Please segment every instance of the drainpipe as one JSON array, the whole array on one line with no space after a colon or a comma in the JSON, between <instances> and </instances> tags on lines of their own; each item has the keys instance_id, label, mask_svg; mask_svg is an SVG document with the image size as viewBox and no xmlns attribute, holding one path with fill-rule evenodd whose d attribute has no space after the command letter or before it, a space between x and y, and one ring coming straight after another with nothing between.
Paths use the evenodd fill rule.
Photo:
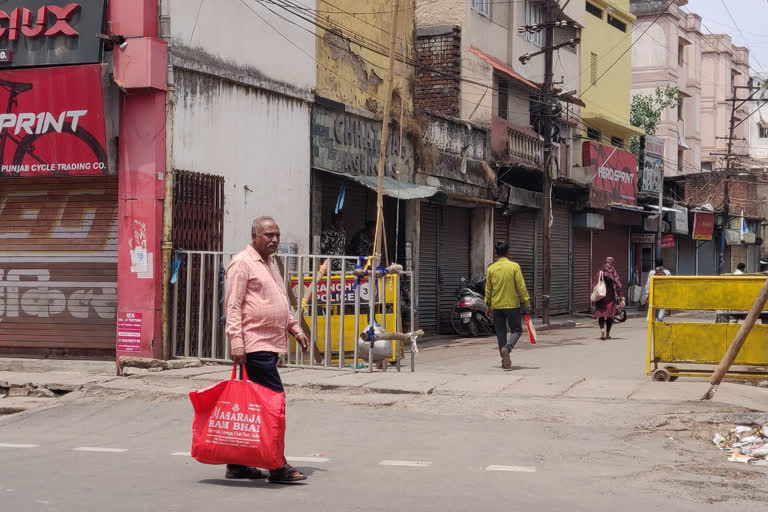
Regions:
<instances>
[{"instance_id":1,"label":"drainpipe","mask_svg":"<svg viewBox=\"0 0 768 512\"><path fill-rule=\"evenodd\" d=\"M175 89L174 73L171 55L170 0L159 0L159 7L160 15L159 20L160 38L168 43L168 60L167 77L165 134L166 138L166 159L164 179L165 188L164 195L161 247L162 257L162 345L163 359L167 360L171 358L170 321L169 309L170 305L170 286L172 251L173 192L174 180L173 153L174 121Z\"/></svg>"}]
</instances>

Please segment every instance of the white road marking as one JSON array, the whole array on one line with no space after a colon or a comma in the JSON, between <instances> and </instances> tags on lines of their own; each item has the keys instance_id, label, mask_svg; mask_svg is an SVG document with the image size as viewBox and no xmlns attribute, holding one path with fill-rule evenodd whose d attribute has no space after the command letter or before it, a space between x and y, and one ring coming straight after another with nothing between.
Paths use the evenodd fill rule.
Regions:
<instances>
[{"instance_id":1,"label":"white road marking","mask_svg":"<svg viewBox=\"0 0 768 512\"><path fill-rule=\"evenodd\" d=\"M189 457L191 456L191 452L175 452L170 455L175 456L184 456Z\"/></svg>"},{"instance_id":2,"label":"white road marking","mask_svg":"<svg viewBox=\"0 0 768 512\"><path fill-rule=\"evenodd\" d=\"M24 444L4 443L0 443L0 447L5 448L36 448L40 446L41 445L35 444Z\"/></svg>"},{"instance_id":3,"label":"white road marking","mask_svg":"<svg viewBox=\"0 0 768 512\"><path fill-rule=\"evenodd\" d=\"M388 460L384 460L380 462L379 461L379 465L384 466L395 466L418 467L427 467L431 466L432 462L418 461L406 461Z\"/></svg>"},{"instance_id":4,"label":"white road marking","mask_svg":"<svg viewBox=\"0 0 768 512\"><path fill-rule=\"evenodd\" d=\"M498 471L519 472L532 473L536 472L536 468L534 467L507 466L499 465L490 465L485 468L486 471Z\"/></svg>"},{"instance_id":5,"label":"white road marking","mask_svg":"<svg viewBox=\"0 0 768 512\"><path fill-rule=\"evenodd\" d=\"M114 453L118 453L127 452L127 449L117 448L113 448L91 447L78 447L73 449L73 451L97 452Z\"/></svg>"},{"instance_id":6,"label":"white road marking","mask_svg":"<svg viewBox=\"0 0 768 512\"><path fill-rule=\"evenodd\" d=\"M322 457L292 457L288 456L286 458L288 462L313 462L322 463L329 462L330 459Z\"/></svg>"}]
</instances>

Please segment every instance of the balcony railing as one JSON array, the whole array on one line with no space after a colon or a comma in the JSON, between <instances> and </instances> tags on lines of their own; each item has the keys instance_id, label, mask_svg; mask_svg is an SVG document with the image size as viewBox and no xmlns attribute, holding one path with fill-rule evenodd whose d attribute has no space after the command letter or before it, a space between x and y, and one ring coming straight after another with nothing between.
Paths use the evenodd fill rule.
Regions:
<instances>
[{"instance_id":1,"label":"balcony railing","mask_svg":"<svg viewBox=\"0 0 768 512\"><path fill-rule=\"evenodd\" d=\"M507 127L507 154L511 160L519 161L521 163L536 167L540 167L543 162L543 142L540 136L534 132L526 131L512 127Z\"/></svg>"}]
</instances>

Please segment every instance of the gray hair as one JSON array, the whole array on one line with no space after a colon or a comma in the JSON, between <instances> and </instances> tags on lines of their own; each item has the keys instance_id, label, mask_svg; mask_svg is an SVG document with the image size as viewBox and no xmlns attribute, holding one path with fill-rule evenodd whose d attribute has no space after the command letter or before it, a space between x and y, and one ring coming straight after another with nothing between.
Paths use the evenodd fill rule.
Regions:
<instances>
[{"instance_id":1,"label":"gray hair","mask_svg":"<svg viewBox=\"0 0 768 512\"><path fill-rule=\"evenodd\" d=\"M270 221L276 224L276 222L273 217L267 216L263 216L255 219L252 224L252 236L260 234L263 223Z\"/></svg>"}]
</instances>

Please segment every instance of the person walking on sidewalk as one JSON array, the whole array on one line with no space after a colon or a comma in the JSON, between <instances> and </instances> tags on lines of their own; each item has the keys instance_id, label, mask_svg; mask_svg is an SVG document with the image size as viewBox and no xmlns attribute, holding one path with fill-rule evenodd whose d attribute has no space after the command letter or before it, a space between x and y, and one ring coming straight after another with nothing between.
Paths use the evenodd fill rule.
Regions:
<instances>
[{"instance_id":1,"label":"person walking on sidewalk","mask_svg":"<svg viewBox=\"0 0 768 512\"><path fill-rule=\"evenodd\" d=\"M616 304L619 299L623 307L624 301L621 282L618 274L614 266L615 261L613 257L607 257L601 271L597 272L593 278L592 285L592 290L597 285L602 275L606 288L606 295L595 303L595 311L594 315L598 320L599 325L601 332L601 340L611 339L611 330L616 310Z\"/></svg>"},{"instance_id":2,"label":"person walking on sidewalk","mask_svg":"<svg viewBox=\"0 0 768 512\"><path fill-rule=\"evenodd\" d=\"M310 344L308 339L291 313L283 281L273 259L280 242L280 229L272 217L260 217L252 223L252 243L244 250L233 257L226 270L226 330L231 346L231 358L236 365L244 364L249 380L277 392L283 393L284 389L277 367L279 353L287 351L287 334L293 334L305 352ZM229 479L258 479L267 478L274 483L291 483L306 480L306 476L288 464L284 457L284 464L277 468L268 468L269 474L258 468L228 464L224 476Z\"/></svg>"},{"instance_id":3,"label":"person walking on sidewalk","mask_svg":"<svg viewBox=\"0 0 768 512\"><path fill-rule=\"evenodd\" d=\"M510 353L522 334L521 311L521 305L525 308L526 315L530 313L529 296L519 264L508 259L509 245L506 241L495 241L495 248L496 260L487 268L485 288L485 301L487 309L486 313L493 322L502 361L502 368L508 371L511 367Z\"/></svg>"}]
</instances>

